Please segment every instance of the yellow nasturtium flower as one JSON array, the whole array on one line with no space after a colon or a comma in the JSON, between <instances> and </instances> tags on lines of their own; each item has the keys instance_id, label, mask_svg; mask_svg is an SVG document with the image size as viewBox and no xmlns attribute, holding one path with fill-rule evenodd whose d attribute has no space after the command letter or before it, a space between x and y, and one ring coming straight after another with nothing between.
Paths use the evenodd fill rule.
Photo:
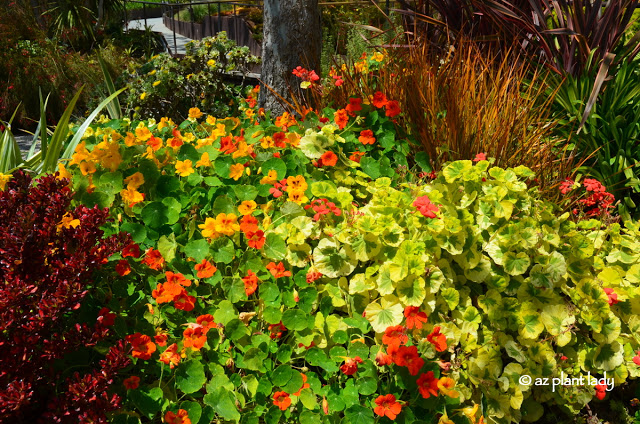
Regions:
<instances>
[{"instance_id":1,"label":"yellow nasturtium flower","mask_svg":"<svg viewBox=\"0 0 640 424\"><path fill-rule=\"evenodd\" d=\"M208 152L204 152L202 155L200 160L198 162L197 160L196 166L197 168L202 167L211 167L211 164Z\"/></svg>"},{"instance_id":2,"label":"yellow nasturtium flower","mask_svg":"<svg viewBox=\"0 0 640 424\"><path fill-rule=\"evenodd\" d=\"M127 184L127 188L137 189L142 185L144 184L144 177L142 173L138 172L137 172L124 179L124 183Z\"/></svg>"},{"instance_id":3,"label":"yellow nasturtium flower","mask_svg":"<svg viewBox=\"0 0 640 424\"><path fill-rule=\"evenodd\" d=\"M192 161L188 159L184 161L177 161L175 165L177 174L182 177L186 177L195 172L192 166Z\"/></svg>"},{"instance_id":4,"label":"yellow nasturtium flower","mask_svg":"<svg viewBox=\"0 0 640 424\"><path fill-rule=\"evenodd\" d=\"M242 164L235 164L230 167L230 172L229 177L235 180L236 181L240 179L243 176L244 172L244 165Z\"/></svg>"},{"instance_id":5,"label":"yellow nasturtium flower","mask_svg":"<svg viewBox=\"0 0 640 424\"><path fill-rule=\"evenodd\" d=\"M203 116L203 114L200 110L199 108L195 107L194 108L190 108L188 114L189 112L188 117L190 120L193 119L198 119Z\"/></svg>"},{"instance_id":6,"label":"yellow nasturtium flower","mask_svg":"<svg viewBox=\"0 0 640 424\"><path fill-rule=\"evenodd\" d=\"M277 181L277 171L273 170L268 171L268 175L264 177L260 180L260 184L267 184L272 185L276 183Z\"/></svg>"},{"instance_id":7,"label":"yellow nasturtium flower","mask_svg":"<svg viewBox=\"0 0 640 424\"><path fill-rule=\"evenodd\" d=\"M59 231L63 228L68 228L72 227L75 228L79 226L81 222L77 219L73 218L73 217L68 211L62 218L60 222L57 226L57 230Z\"/></svg>"},{"instance_id":8,"label":"yellow nasturtium flower","mask_svg":"<svg viewBox=\"0 0 640 424\"><path fill-rule=\"evenodd\" d=\"M257 205L255 201L251 200L247 201L243 201L238 207L238 211L243 215L250 215L254 212L257 207Z\"/></svg>"}]
</instances>

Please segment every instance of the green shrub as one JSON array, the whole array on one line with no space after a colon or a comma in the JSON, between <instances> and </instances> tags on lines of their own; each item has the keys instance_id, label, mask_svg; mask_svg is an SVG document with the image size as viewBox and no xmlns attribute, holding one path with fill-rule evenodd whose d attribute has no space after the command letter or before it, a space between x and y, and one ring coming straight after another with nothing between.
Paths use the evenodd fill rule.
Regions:
<instances>
[{"instance_id":1,"label":"green shrub","mask_svg":"<svg viewBox=\"0 0 640 424\"><path fill-rule=\"evenodd\" d=\"M129 73L123 78L130 87L126 100L128 111L135 119L141 116L159 118L168 116L183 119L188 118L188 111L192 106L197 106L207 113L218 116L225 116L237 108L232 107L237 97L241 97L241 86L223 82L224 74L234 71L247 72L250 65L259 63L259 58L250 55L248 47L238 47L233 41L228 39L224 31L215 36L188 43L186 57L175 59L165 54L157 55L149 62L138 69L136 73Z\"/></svg>"}]
</instances>

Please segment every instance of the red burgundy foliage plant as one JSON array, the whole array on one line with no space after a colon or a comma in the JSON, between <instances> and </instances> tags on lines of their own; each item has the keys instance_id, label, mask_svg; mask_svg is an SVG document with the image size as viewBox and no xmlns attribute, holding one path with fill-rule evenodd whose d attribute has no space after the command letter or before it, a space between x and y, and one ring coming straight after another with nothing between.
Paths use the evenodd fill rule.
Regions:
<instances>
[{"instance_id":1,"label":"red burgundy foliage plant","mask_svg":"<svg viewBox=\"0 0 640 424\"><path fill-rule=\"evenodd\" d=\"M109 334L116 315L103 308L94 323L78 323L77 312L90 288L93 274L103 266L111 255L122 250L130 241L129 236L122 234L105 238L100 227L107 221L108 211L80 206L70 211L72 193L65 180L59 180L54 176L45 176L34 182L28 174L17 170L4 191L0 191L0 359L0 422L106 422L105 412L120 407L120 397L107 393L107 388L118 370L129 364L123 343L112 348L94 372L84 375L76 374L64 380L54 366L55 361L64 361L65 355L95 345Z\"/></svg>"}]
</instances>

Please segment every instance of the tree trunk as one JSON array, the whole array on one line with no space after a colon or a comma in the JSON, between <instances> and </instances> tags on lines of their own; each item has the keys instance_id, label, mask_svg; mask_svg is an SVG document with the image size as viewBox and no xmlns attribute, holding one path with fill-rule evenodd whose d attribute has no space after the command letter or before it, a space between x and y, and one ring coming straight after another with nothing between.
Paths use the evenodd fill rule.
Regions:
<instances>
[{"instance_id":1,"label":"tree trunk","mask_svg":"<svg viewBox=\"0 0 640 424\"><path fill-rule=\"evenodd\" d=\"M310 70L314 70L320 76L320 61L322 42L321 15L317 0L264 0L264 34L262 50L262 64L261 77L264 84L261 88L260 97L260 106L272 112L272 116L277 116L288 109L272 90L292 104L292 92L298 92L301 80L293 76L292 72L298 65Z\"/></svg>"}]
</instances>

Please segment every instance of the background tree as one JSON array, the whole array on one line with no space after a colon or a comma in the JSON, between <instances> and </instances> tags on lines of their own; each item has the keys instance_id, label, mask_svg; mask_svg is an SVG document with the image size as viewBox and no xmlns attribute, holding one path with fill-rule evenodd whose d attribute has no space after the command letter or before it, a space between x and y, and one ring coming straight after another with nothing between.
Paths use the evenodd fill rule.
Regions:
<instances>
[{"instance_id":1,"label":"background tree","mask_svg":"<svg viewBox=\"0 0 640 424\"><path fill-rule=\"evenodd\" d=\"M287 109L282 99L292 103L292 91L299 90L299 81L293 80L292 70L298 66L314 70L320 75L320 60L322 44L321 14L317 0L264 0L264 35L262 51L263 62L261 74L264 85L260 95L260 106L272 111L272 115L280 114Z\"/></svg>"}]
</instances>

